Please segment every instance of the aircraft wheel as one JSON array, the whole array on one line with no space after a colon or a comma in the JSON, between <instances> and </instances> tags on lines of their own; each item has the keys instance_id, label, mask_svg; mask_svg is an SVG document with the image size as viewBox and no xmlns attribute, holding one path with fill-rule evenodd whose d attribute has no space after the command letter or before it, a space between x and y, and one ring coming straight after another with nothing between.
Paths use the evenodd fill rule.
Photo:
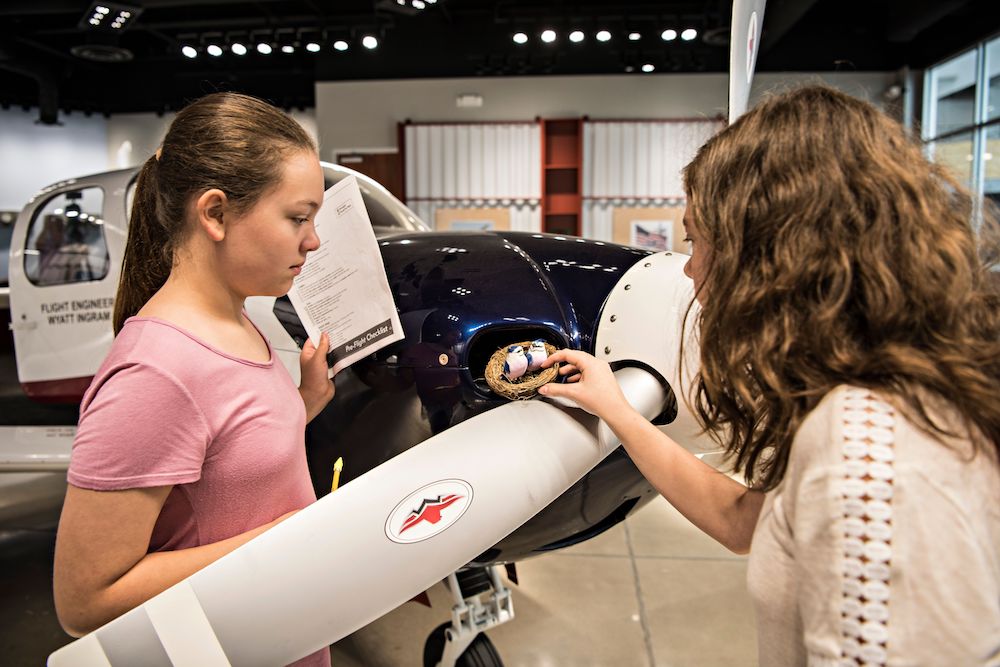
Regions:
<instances>
[{"instance_id":1,"label":"aircraft wheel","mask_svg":"<svg viewBox=\"0 0 1000 667\"><path fill-rule=\"evenodd\" d=\"M456 662L456 667L503 667L502 661L495 647L489 638L481 632ZM452 623L444 623L436 628L429 636L425 644L423 658L423 667L434 667L441 659L445 644L445 630L450 627Z\"/></svg>"}]
</instances>

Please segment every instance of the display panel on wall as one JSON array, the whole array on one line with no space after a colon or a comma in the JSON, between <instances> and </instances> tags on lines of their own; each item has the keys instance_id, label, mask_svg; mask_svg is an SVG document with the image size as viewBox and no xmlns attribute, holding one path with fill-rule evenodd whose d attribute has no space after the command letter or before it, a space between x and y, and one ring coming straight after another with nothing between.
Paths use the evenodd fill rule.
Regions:
<instances>
[{"instance_id":1,"label":"display panel on wall","mask_svg":"<svg viewBox=\"0 0 1000 667\"><path fill-rule=\"evenodd\" d=\"M572 118L504 123L408 123L400 126L404 149L406 203L425 220L439 228L471 227L492 220L495 228L577 235L599 240L685 251L678 228L683 205L682 168L692 159L697 149L724 125L720 119L601 120ZM622 226L624 217L635 222L635 226ZM495 215L506 210L503 224Z\"/></svg>"},{"instance_id":2,"label":"display panel on wall","mask_svg":"<svg viewBox=\"0 0 1000 667\"><path fill-rule=\"evenodd\" d=\"M682 178L682 169L694 156L700 146L725 125L721 119L663 119L659 120L584 120L583 125L582 231L585 237L638 245L638 239L670 245L668 249L686 252L686 247L677 241L684 236L672 224L679 225L685 199ZM649 222L639 225L644 230L664 237L658 241L624 226L627 220L660 220L655 232ZM671 240L667 238L670 229L675 232Z\"/></svg>"},{"instance_id":3,"label":"display panel on wall","mask_svg":"<svg viewBox=\"0 0 1000 667\"><path fill-rule=\"evenodd\" d=\"M401 125L405 166L405 199L408 205L429 224L436 225L440 220L453 218L452 214L438 216L439 209L506 209L509 228L518 231L538 231L541 194L540 176L541 146L538 123L533 121L518 122L456 123L406 123Z\"/></svg>"}]
</instances>

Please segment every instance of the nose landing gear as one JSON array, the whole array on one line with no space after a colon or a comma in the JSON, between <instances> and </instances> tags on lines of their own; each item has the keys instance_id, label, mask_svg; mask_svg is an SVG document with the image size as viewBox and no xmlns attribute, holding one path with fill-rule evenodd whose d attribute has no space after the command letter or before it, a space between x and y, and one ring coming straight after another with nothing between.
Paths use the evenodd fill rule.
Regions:
<instances>
[{"instance_id":1,"label":"nose landing gear","mask_svg":"<svg viewBox=\"0 0 1000 667\"><path fill-rule=\"evenodd\" d=\"M452 621L438 626L430 635L425 644L423 658L423 667L504 667L499 655L489 638L483 633L489 629L513 619L514 615L510 590L505 587L500 577L500 566L490 566L471 569L449 575L447 585L452 594L455 603L452 609ZM485 600L481 600L480 595L487 593Z\"/></svg>"}]
</instances>

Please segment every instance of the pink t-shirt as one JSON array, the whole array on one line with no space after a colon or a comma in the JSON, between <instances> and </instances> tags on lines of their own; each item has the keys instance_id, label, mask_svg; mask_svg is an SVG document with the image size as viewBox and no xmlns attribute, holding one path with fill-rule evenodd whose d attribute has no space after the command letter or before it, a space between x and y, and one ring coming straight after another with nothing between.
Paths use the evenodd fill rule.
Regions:
<instances>
[{"instance_id":1,"label":"pink t-shirt","mask_svg":"<svg viewBox=\"0 0 1000 667\"><path fill-rule=\"evenodd\" d=\"M259 363L230 356L169 322L153 318L134 317L127 320L82 400L80 419L69 466L68 481L79 488L103 491L173 485L152 531L149 552L177 550L216 542L261 526L290 511L302 508L315 501L305 457L305 407L294 383L268 344L271 361ZM326 649L297 664L329 665Z\"/></svg>"}]
</instances>

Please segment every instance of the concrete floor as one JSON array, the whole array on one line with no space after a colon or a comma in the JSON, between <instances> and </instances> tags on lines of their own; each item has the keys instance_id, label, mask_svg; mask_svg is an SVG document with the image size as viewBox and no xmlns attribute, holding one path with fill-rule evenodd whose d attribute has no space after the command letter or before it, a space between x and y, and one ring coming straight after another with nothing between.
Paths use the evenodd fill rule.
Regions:
<instances>
[{"instance_id":1,"label":"concrete floor","mask_svg":"<svg viewBox=\"0 0 1000 667\"><path fill-rule=\"evenodd\" d=\"M520 585L513 588L516 619L488 633L508 667L550 667L568 665L576 667L742 667L756 664L756 637L751 607L745 588L746 558L731 554L688 523L662 499L657 499L621 524L597 538L577 546L517 564ZM0 535L0 661L5 665L42 665L48 653L71 640L59 628L52 605L50 583L54 531L25 531ZM430 590L432 609L410 602L332 646L334 667L421 667L424 641L432 629L450 618L450 596L441 584Z\"/></svg>"}]
</instances>

